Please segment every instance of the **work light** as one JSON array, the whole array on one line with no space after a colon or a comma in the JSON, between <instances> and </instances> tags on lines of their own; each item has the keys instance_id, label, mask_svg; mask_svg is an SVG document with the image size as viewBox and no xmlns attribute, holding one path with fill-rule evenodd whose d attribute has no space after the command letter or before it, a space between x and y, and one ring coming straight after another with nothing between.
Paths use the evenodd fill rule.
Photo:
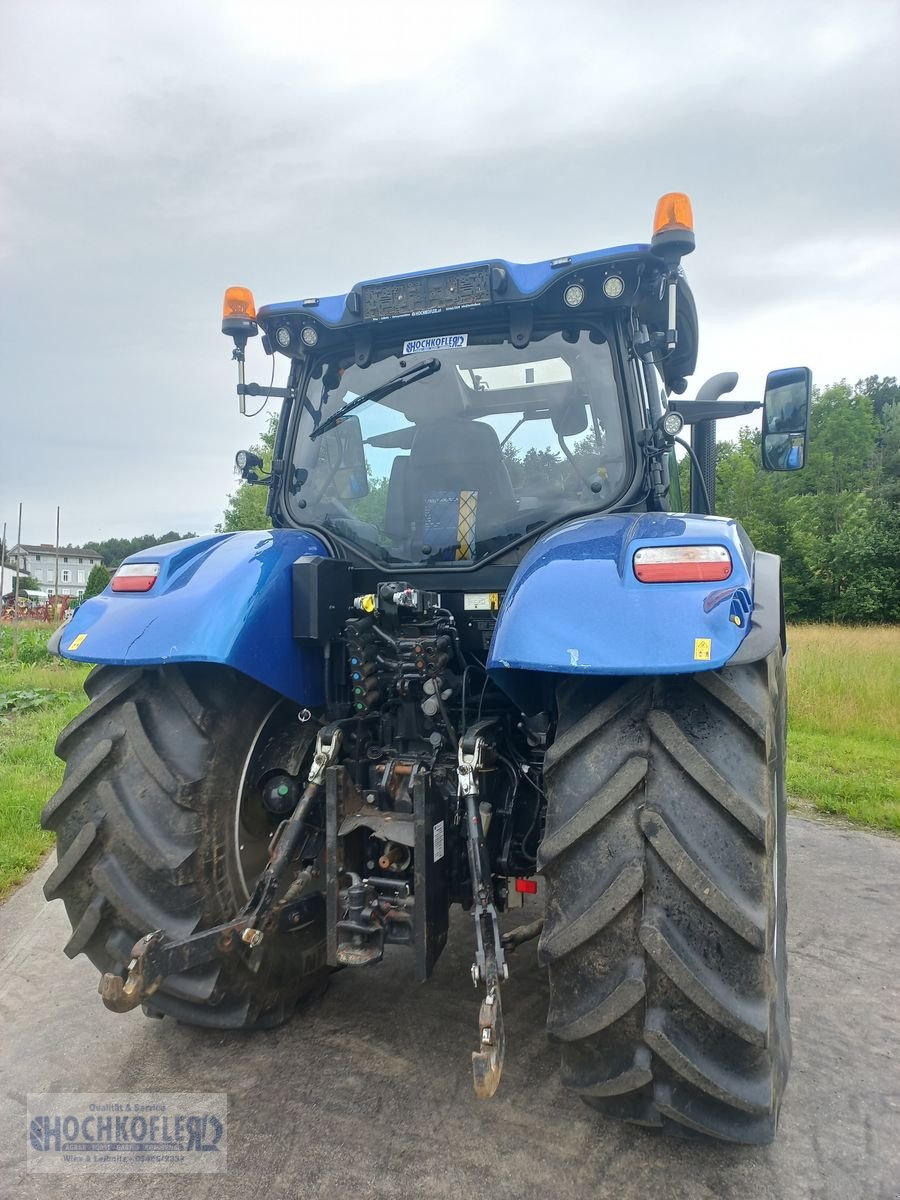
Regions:
<instances>
[{"instance_id":1,"label":"work light","mask_svg":"<svg viewBox=\"0 0 900 1200\"><path fill-rule=\"evenodd\" d=\"M623 278L618 275L613 274L605 277L602 286L603 292L607 299L614 300L620 298L624 291L625 286Z\"/></svg>"},{"instance_id":2,"label":"work light","mask_svg":"<svg viewBox=\"0 0 900 1200\"><path fill-rule=\"evenodd\" d=\"M684 425L683 417L676 411L673 410L666 413L662 419L661 423L663 432L667 437L674 438L680 433Z\"/></svg>"}]
</instances>

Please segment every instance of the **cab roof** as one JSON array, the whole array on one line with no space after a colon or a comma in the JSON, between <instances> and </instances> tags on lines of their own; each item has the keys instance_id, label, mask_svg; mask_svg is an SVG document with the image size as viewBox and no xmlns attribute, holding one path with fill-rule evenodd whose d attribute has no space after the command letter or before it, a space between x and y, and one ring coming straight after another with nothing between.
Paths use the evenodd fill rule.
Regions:
<instances>
[{"instance_id":1,"label":"cab roof","mask_svg":"<svg viewBox=\"0 0 900 1200\"><path fill-rule=\"evenodd\" d=\"M492 259L361 281L344 294L307 298L262 306L256 317L268 338L267 348L296 357L351 339L357 344L357 362L366 363L365 340L386 338L402 332L404 337L428 337L498 320L509 320L516 345L527 346L534 322L573 319L576 315L602 319L616 309L633 308L652 333L666 328L667 311L662 284L667 277L667 264L648 244L623 245L529 263ZM696 364L697 342L696 309L684 275L678 274L678 347L663 364L667 381L691 374ZM618 281L610 288L606 281L612 277Z\"/></svg>"},{"instance_id":2,"label":"cab roof","mask_svg":"<svg viewBox=\"0 0 900 1200\"><path fill-rule=\"evenodd\" d=\"M353 286L348 293L320 298L314 297L262 306L258 315L261 322L274 317L297 314L313 316L332 326L344 323L347 316L360 316L353 298L360 297L364 288L403 284L411 280L426 279L484 268L495 273L491 284L503 283L503 272L506 278L501 294L504 302L536 298L564 276L592 267L614 264L620 260L632 261L636 258L654 258L649 244L630 244L529 263L518 263L503 259L477 261L361 281Z\"/></svg>"}]
</instances>

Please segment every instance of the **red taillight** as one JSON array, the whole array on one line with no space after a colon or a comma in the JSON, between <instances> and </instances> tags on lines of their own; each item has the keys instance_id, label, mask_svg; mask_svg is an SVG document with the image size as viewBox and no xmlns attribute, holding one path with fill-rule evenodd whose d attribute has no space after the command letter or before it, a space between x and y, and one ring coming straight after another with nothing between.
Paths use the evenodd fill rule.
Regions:
<instances>
[{"instance_id":1,"label":"red taillight","mask_svg":"<svg viewBox=\"0 0 900 1200\"><path fill-rule=\"evenodd\" d=\"M520 893L527 894L536 894L538 889L537 881L528 879L517 878L515 881L515 890Z\"/></svg>"},{"instance_id":2,"label":"red taillight","mask_svg":"<svg viewBox=\"0 0 900 1200\"><path fill-rule=\"evenodd\" d=\"M119 567L112 579L111 585L113 592L146 592L152 588L159 574L160 568L159 563L126 563Z\"/></svg>"},{"instance_id":3,"label":"red taillight","mask_svg":"<svg viewBox=\"0 0 900 1200\"><path fill-rule=\"evenodd\" d=\"M645 547L635 552L633 563L634 572L639 581L647 583L666 582L720 582L730 577L733 567L731 557L727 547L715 545L696 546L674 545L663 547Z\"/></svg>"}]
</instances>

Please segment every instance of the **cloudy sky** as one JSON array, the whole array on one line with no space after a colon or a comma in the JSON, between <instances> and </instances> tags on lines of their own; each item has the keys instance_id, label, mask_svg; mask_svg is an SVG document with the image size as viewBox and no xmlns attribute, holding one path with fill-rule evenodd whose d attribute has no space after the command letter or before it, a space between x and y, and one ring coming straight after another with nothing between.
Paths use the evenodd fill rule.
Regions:
<instances>
[{"instance_id":1,"label":"cloudy sky","mask_svg":"<svg viewBox=\"0 0 900 1200\"><path fill-rule=\"evenodd\" d=\"M51 541L56 504L63 505L62 542L177 528L209 531L221 516L236 449L253 441L263 423L238 416L230 345L219 331L222 290L230 283L251 285L259 303L344 291L360 279L492 256L527 261L647 238L656 198L667 190L687 190L694 202L698 248L686 265L701 311L701 355L695 385L719 369L740 371L739 395L759 398L768 368L807 363L818 382L900 373L899 6L889 2L613 4L567 0L406 3L293 0L158 0L144 5L88 0L5 0L0 51L0 348L0 520L14 524L17 501L25 502L24 541ZM249 376L268 379L267 362L254 342Z\"/></svg>"}]
</instances>

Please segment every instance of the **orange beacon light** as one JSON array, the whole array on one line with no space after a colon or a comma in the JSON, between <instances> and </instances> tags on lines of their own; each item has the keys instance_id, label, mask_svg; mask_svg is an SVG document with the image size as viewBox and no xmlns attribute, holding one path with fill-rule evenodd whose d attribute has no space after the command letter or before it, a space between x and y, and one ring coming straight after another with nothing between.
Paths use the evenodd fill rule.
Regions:
<instances>
[{"instance_id":1,"label":"orange beacon light","mask_svg":"<svg viewBox=\"0 0 900 1200\"><path fill-rule=\"evenodd\" d=\"M238 365L238 390L241 414L246 416L245 367L245 357L244 352L248 338L257 335L258 331L254 298L251 291L245 287L233 286L226 289L223 306L222 332L233 339L235 347L232 356Z\"/></svg>"}]
</instances>

